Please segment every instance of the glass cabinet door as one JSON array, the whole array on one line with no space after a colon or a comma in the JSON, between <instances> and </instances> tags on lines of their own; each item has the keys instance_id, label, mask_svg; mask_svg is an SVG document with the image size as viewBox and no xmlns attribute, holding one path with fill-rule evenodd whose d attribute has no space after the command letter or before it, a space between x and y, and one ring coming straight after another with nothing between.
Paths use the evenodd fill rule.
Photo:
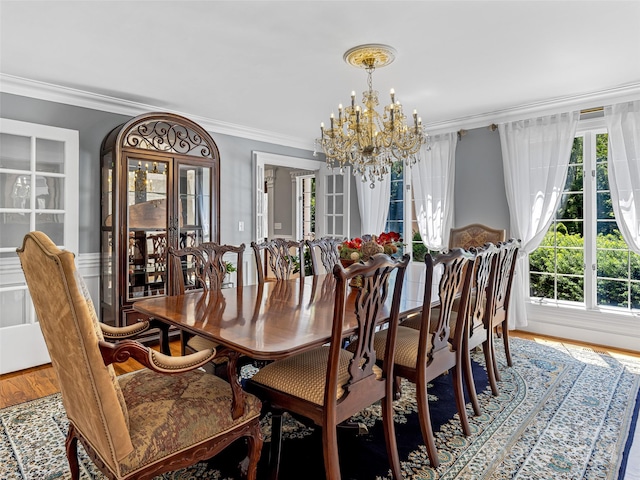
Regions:
<instances>
[{"instance_id":1,"label":"glass cabinet door","mask_svg":"<svg viewBox=\"0 0 640 480\"><path fill-rule=\"evenodd\" d=\"M193 165L180 164L178 174L179 210L178 214L179 222L177 226L178 234L178 249L211 241L211 168Z\"/></svg>"},{"instance_id":2,"label":"glass cabinet door","mask_svg":"<svg viewBox=\"0 0 640 480\"><path fill-rule=\"evenodd\" d=\"M168 208L167 202L168 194L168 162L139 159L129 157L127 161L128 169L127 206L128 244L128 299L164 294L167 270L166 259L167 254Z\"/></svg>"}]
</instances>

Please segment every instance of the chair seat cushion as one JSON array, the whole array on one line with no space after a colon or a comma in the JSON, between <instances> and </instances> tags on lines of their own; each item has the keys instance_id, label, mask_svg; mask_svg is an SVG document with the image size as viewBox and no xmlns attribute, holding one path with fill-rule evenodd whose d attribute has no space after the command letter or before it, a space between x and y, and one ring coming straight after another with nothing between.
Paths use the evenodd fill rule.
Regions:
<instances>
[{"instance_id":1,"label":"chair seat cushion","mask_svg":"<svg viewBox=\"0 0 640 480\"><path fill-rule=\"evenodd\" d=\"M403 324L397 327L396 342L395 364L410 368L416 368L416 361L418 357L418 350L420 331L413 328L404 327ZM386 350L387 335L388 330L384 329L375 334L374 343L377 358L384 358ZM431 349L432 339L432 334L428 335L428 349Z\"/></svg>"},{"instance_id":2,"label":"chair seat cushion","mask_svg":"<svg viewBox=\"0 0 640 480\"><path fill-rule=\"evenodd\" d=\"M252 377L251 382L259 384L308 401L318 405L324 405L324 394L328 362L329 348L325 346L268 364ZM340 355L338 375L338 387L335 398L340 399L344 394L343 386L349 381L348 365L353 357L352 353L345 350L340 350ZM374 366L374 371L376 378L380 379L382 375L380 367Z\"/></svg>"},{"instance_id":3,"label":"chair seat cushion","mask_svg":"<svg viewBox=\"0 0 640 480\"><path fill-rule=\"evenodd\" d=\"M188 339L187 346L194 351L200 351L210 349L219 349L220 345L216 343L197 335L196 335ZM217 365L220 365L228 362L228 357L223 355L215 357L211 362Z\"/></svg>"},{"instance_id":4,"label":"chair seat cushion","mask_svg":"<svg viewBox=\"0 0 640 480\"><path fill-rule=\"evenodd\" d=\"M225 433L236 426L249 422L260 415L261 403L255 396L247 394L243 415L236 420L232 419L231 410L232 393L230 385L219 377L197 370L177 375L164 375L148 370L141 370L118 377L129 412L130 435L134 450L120 461L121 474L126 475L159 461L167 456L198 444Z\"/></svg>"}]
</instances>

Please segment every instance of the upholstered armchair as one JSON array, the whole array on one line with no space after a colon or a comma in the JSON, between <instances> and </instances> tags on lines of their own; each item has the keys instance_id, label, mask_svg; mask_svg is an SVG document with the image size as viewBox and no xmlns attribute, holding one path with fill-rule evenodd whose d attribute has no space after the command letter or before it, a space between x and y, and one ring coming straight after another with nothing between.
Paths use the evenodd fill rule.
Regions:
<instances>
[{"instance_id":1,"label":"upholstered armchair","mask_svg":"<svg viewBox=\"0 0 640 480\"><path fill-rule=\"evenodd\" d=\"M497 244L505 240L506 233L504 229L497 229L476 223L457 228L450 228L449 249L460 248L467 250L473 247L481 247L486 243L490 243Z\"/></svg>"},{"instance_id":2,"label":"upholstered armchair","mask_svg":"<svg viewBox=\"0 0 640 480\"><path fill-rule=\"evenodd\" d=\"M236 439L247 438L248 459L244 461L242 471L250 479L255 479L262 442L259 420L261 405L257 398L238 389L234 392L228 382L198 369L214 357L216 351L210 348L185 357L171 357L152 350L133 340L123 340L116 343L106 342L87 289L74 264L74 254L61 250L42 232L31 232L25 236L22 247L17 250L54 370L59 380L63 403L69 422L66 449L72 479L79 479L77 441L81 442L95 466L112 479L145 479L190 465L216 455ZM147 367L119 377L115 375L112 363L125 361L131 357ZM119 335L116 330L107 328L112 335Z\"/></svg>"}]
</instances>

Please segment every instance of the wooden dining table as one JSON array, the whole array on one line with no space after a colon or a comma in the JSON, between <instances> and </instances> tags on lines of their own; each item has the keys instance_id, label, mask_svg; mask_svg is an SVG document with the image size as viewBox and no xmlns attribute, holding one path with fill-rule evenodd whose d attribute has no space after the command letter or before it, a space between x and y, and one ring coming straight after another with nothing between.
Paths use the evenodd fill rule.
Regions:
<instances>
[{"instance_id":1,"label":"wooden dining table","mask_svg":"<svg viewBox=\"0 0 640 480\"><path fill-rule=\"evenodd\" d=\"M277 360L321 346L329 342L331 337L336 281L332 273L242 286L214 291L192 291L178 296L159 296L136 301L133 305L134 309L191 335L198 335L220 345L229 356L229 380L235 393L241 394L239 380L234 373L238 355L245 355L257 360ZM400 318L421 311L423 302L426 269L423 263L409 264L406 271L400 306ZM345 337L356 330L357 324L354 303L359 291L358 287L349 287L344 328ZM395 281L391 280L386 302L378 314L378 323L382 324L388 319Z\"/></svg>"}]
</instances>

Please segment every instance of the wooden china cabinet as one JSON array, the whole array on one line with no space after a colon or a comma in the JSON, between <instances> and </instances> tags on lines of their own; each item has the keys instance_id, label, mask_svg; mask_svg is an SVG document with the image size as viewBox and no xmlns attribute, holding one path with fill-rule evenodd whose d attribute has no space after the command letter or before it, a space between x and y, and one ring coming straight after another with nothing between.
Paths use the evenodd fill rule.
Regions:
<instances>
[{"instance_id":1,"label":"wooden china cabinet","mask_svg":"<svg viewBox=\"0 0 640 480\"><path fill-rule=\"evenodd\" d=\"M218 149L212 138L202 127L182 116L166 113L149 113L137 117L113 129L104 139L101 148L101 313L103 322L116 326L127 326L145 316L132 310L133 303L140 299L167 294L172 262L167 261L168 247L182 248L209 241L219 242L220 192L220 162Z\"/></svg>"}]
</instances>

